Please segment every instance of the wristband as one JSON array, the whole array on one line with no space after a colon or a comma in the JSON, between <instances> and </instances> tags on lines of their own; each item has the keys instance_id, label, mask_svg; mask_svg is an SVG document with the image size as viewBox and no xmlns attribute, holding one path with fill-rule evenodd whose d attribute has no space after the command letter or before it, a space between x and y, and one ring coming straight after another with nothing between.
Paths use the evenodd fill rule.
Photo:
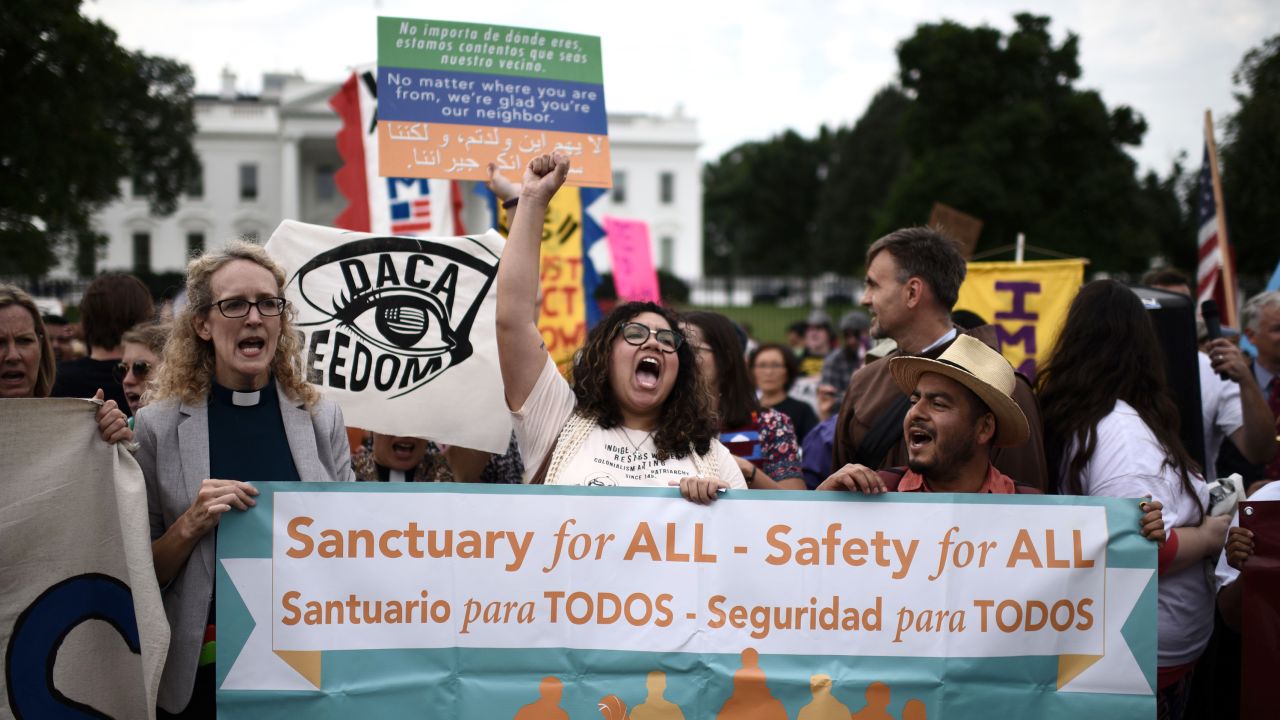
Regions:
<instances>
[{"instance_id":1,"label":"wristband","mask_svg":"<svg viewBox=\"0 0 1280 720\"><path fill-rule=\"evenodd\" d=\"M503 208L509 210L513 208L517 205L519 199L518 195L502 202L501 204Z\"/></svg>"}]
</instances>

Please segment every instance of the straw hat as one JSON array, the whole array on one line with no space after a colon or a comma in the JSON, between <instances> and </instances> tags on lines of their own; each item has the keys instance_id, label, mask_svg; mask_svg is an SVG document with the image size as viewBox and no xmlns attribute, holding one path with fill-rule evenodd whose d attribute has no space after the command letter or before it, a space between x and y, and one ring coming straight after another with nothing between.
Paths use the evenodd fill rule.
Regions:
<instances>
[{"instance_id":1,"label":"straw hat","mask_svg":"<svg viewBox=\"0 0 1280 720\"><path fill-rule=\"evenodd\" d=\"M992 442L995 447L1013 447L1025 443L1029 437L1029 425L1024 413L1012 397L1017 382L1014 370L1004 357L981 341L968 335L960 335L937 360L920 357L903 356L890 358L890 369L897 384L904 393L910 394L914 392L920 376L927 372L937 373L962 384L976 394L990 408L996 419L996 432Z\"/></svg>"}]
</instances>

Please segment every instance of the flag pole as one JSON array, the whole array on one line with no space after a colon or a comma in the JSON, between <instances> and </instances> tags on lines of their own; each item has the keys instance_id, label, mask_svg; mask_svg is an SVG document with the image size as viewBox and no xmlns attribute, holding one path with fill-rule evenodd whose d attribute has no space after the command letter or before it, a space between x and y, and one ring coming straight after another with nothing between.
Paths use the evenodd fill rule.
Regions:
<instances>
[{"instance_id":1,"label":"flag pole","mask_svg":"<svg viewBox=\"0 0 1280 720\"><path fill-rule=\"evenodd\" d=\"M1218 164L1211 110L1205 109L1205 127L1206 141L1209 148L1209 157L1218 231L1219 253L1221 260L1220 278L1224 285L1223 290L1226 307L1221 309L1225 323L1232 327L1238 327L1237 316L1236 285L1233 258L1228 240L1224 201Z\"/></svg>"}]
</instances>

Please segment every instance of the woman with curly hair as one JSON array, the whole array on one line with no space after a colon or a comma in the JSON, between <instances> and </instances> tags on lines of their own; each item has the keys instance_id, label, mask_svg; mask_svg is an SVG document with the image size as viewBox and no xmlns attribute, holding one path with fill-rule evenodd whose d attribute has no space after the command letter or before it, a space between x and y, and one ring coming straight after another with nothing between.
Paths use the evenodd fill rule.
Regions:
<instances>
[{"instance_id":1,"label":"woman with curly hair","mask_svg":"<svg viewBox=\"0 0 1280 720\"><path fill-rule=\"evenodd\" d=\"M721 442L729 448L748 486L754 489L806 489L800 466L798 441L790 419L779 411L762 407L756 397L746 366L743 343L732 322L726 317L715 312L695 311L684 314L683 328L687 343L694 353L700 376L709 393L712 409L719 419Z\"/></svg>"},{"instance_id":2,"label":"woman with curly hair","mask_svg":"<svg viewBox=\"0 0 1280 720\"><path fill-rule=\"evenodd\" d=\"M679 330L676 314L651 302L622 304L592 330L573 367L573 388L557 373L536 326L541 232L547 206L569 171L567 157L540 156L528 164L521 189L491 172L493 186L509 209L519 202L498 272L496 321L500 368L526 470L534 483L618 486L679 486L684 496L698 503L712 502L720 489L746 486L730 453L716 440L717 430L698 379L694 357Z\"/></svg>"},{"instance_id":3,"label":"woman with curly hair","mask_svg":"<svg viewBox=\"0 0 1280 720\"><path fill-rule=\"evenodd\" d=\"M1223 546L1229 516L1206 517L1207 490L1196 465L1178 438L1179 414L1165 379L1163 355L1145 308L1132 290L1112 280L1098 280L1085 285L1074 300L1047 364L1040 369L1037 380L1044 421L1048 466L1061 494L1133 498L1150 497L1162 503L1167 540L1160 551L1158 594L1158 701L1160 717L1181 718L1193 666L1207 645L1214 623L1214 599L1209 562Z\"/></svg>"},{"instance_id":4,"label":"woman with curly hair","mask_svg":"<svg viewBox=\"0 0 1280 720\"><path fill-rule=\"evenodd\" d=\"M159 690L160 717L214 717L213 566L216 528L223 512L251 509L257 491L251 483L262 481L353 481L350 452L341 412L335 402L323 399L305 379L301 336L293 328L291 310L282 295L286 276L260 246L234 240L221 250L207 253L188 264L186 289L188 304L175 320L149 403L138 411L135 433L139 448L136 456L146 480L154 563L171 629L170 647Z\"/></svg>"}]
</instances>

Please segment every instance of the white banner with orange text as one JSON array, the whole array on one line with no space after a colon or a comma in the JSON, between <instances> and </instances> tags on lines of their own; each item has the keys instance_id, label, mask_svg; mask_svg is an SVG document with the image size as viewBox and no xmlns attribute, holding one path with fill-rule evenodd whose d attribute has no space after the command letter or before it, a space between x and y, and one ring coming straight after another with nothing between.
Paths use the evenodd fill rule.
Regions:
<instances>
[{"instance_id":1,"label":"white banner with orange text","mask_svg":"<svg viewBox=\"0 0 1280 720\"><path fill-rule=\"evenodd\" d=\"M1056 497L899 494L869 498L840 493L730 492L709 508L687 503L671 490L364 484L328 487L268 484L254 509L227 517L219 533L219 707L224 717L286 716L304 707L312 718L395 713L415 706L439 707L454 718L512 717L531 704L585 718L651 702L676 704L686 717L713 717L733 708L779 707L791 718L811 704L882 708L896 718L926 710L929 717L989 717L997 707L1021 717L1067 717L1090 711L1127 715L1153 709L1155 646L1155 547L1138 535L1138 501Z\"/></svg>"}]
</instances>

